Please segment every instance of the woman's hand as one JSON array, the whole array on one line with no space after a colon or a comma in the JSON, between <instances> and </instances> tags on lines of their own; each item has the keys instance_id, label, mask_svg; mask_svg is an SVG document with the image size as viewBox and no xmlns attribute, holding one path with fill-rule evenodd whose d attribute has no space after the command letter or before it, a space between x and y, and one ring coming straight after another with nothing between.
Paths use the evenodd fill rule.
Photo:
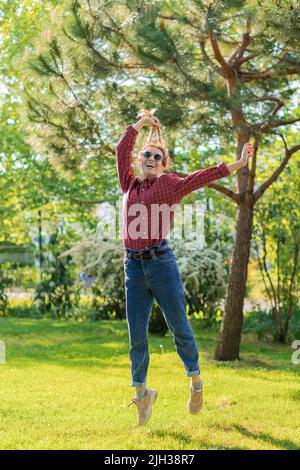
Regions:
<instances>
[{"instance_id":1,"label":"woman's hand","mask_svg":"<svg viewBox=\"0 0 300 470\"><path fill-rule=\"evenodd\" d=\"M154 126L155 127L160 128L161 126L159 119L153 116L143 116L137 123L133 125L134 128L139 131L140 129L146 125L149 125L150 127Z\"/></svg>"},{"instance_id":2,"label":"woman's hand","mask_svg":"<svg viewBox=\"0 0 300 470\"><path fill-rule=\"evenodd\" d=\"M227 164L227 167L230 173L232 173L247 165L248 159L249 157L253 157L254 153L254 147L251 143L247 143L243 146L242 153L240 159L231 164Z\"/></svg>"},{"instance_id":3,"label":"woman's hand","mask_svg":"<svg viewBox=\"0 0 300 470\"><path fill-rule=\"evenodd\" d=\"M254 153L254 147L252 144L248 143L245 143L243 147L241 156L239 162L241 163L241 167L247 165L248 160L249 156L250 158L253 157Z\"/></svg>"},{"instance_id":4,"label":"woman's hand","mask_svg":"<svg viewBox=\"0 0 300 470\"><path fill-rule=\"evenodd\" d=\"M160 121L156 117L152 116L144 116L142 119L144 123L144 125L149 125L151 128L151 126L158 127L158 128L161 127Z\"/></svg>"}]
</instances>

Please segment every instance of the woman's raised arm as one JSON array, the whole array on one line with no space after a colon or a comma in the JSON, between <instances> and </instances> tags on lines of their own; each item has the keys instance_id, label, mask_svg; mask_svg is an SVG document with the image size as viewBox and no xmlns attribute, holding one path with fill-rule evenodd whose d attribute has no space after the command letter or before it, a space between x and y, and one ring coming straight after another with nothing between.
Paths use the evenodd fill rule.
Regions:
<instances>
[{"instance_id":1,"label":"woman's raised arm","mask_svg":"<svg viewBox=\"0 0 300 470\"><path fill-rule=\"evenodd\" d=\"M245 144L243 148L241 158L237 161L231 164L225 164L224 162L220 162L218 165L196 171L192 173L184 178L180 178L178 177L174 179L174 190L177 195L179 199L195 190L207 185L217 180L227 176L233 172L246 165L249 157L252 157L254 152L254 148L252 144Z\"/></svg>"},{"instance_id":2,"label":"woman's raised arm","mask_svg":"<svg viewBox=\"0 0 300 470\"><path fill-rule=\"evenodd\" d=\"M230 172L231 173L238 170L244 166L247 165L248 159L249 157L253 157L254 153L254 148L252 144L248 143L246 143L243 147L241 156L239 160L233 163L229 164L227 164L227 166Z\"/></svg>"},{"instance_id":3,"label":"woman's raised arm","mask_svg":"<svg viewBox=\"0 0 300 470\"><path fill-rule=\"evenodd\" d=\"M136 128L129 124L126 129L116 147L117 166L118 176L121 188L123 193L127 191L131 180L134 176L134 172L132 166L132 154L138 132Z\"/></svg>"},{"instance_id":4,"label":"woman's raised arm","mask_svg":"<svg viewBox=\"0 0 300 470\"><path fill-rule=\"evenodd\" d=\"M133 125L128 125L124 133L121 138L116 147L117 167L119 180L122 191L124 193L127 191L132 178L136 177L135 176L132 166L132 154L138 133L141 128L146 125L156 126L160 126L159 120L157 118L153 118L147 116L143 117Z\"/></svg>"}]
</instances>

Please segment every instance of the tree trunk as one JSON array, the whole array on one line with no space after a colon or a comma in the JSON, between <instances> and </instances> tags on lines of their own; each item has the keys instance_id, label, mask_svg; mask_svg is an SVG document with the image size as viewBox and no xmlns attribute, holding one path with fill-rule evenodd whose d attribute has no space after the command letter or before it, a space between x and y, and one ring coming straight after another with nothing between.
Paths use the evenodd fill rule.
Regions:
<instances>
[{"instance_id":1,"label":"tree trunk","mask_svg":"<svg viewBox=\"0 0 300 470\"><path fill-rule=\"evenodd\" d=\"M287 332L286 330L285 332L283 328L281 331L277 333L277 342L279 342L281 344L285 344L286 340Z\"/></svg>"},{"instance_id":2,"label":"tree trunk","mask_svg":"<svg viewBox=\"0 0 300 470\"><path fill-rule=\"evenodd\" d=\"M239 353L243 321L243 304L245 295L247 276L247 270L249 258L253 217L253 205L248 202L244 202L239 205L238 212L235 243L233 251L232 263L229 281L227 290L225 310L220 333L215 353L215 360L232 360L239 359Z\"/></svg>"}]
</instances>

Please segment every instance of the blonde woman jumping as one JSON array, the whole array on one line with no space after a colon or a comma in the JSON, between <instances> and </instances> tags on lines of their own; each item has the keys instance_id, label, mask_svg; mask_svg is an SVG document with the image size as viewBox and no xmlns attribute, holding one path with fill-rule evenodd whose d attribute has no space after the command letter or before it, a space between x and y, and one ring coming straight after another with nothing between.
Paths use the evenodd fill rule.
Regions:
<instances>
[{"instance_id":1,"label":"blonde woman jumping","mask_svg":"<svg viewBox=\"0 0 300 470\"><path fill-rule=\"evenodd\" d=\"M165 237L174 219L174 209L184 196L212 182L227 176L246 165L249 157L253 156L254 150L252 144L245 144L240 159L230 164L221 162L214 166L196 171L183 178L169 172L170 161L161 133L161 123L151 112L142 110L143 117L132 125L128 125L116 148L118 176L124 199L123 212L123 242L125 250L124 263L126 303L126 316L129 330L131 374L131 386L136 388L136 395L131 401L137 408L139 426L145 425L150 418L153 404L157 398L157 391L145 388L149 363L148 336L148 324L154 298L158 303L174 340L176 349L185 367L186 376L190 377L190 394L187 405L188 413L197 414L203 405L203 385L200 374L198 350L190 323L187 318L185 297L181 277L174 254ZM138 157L139 176L135 175L132 167L133 161L133 150L138 133L145 126L150 126L150 134ZM159 207L170 208L169 222L165 224ZM156 132L157 142L152 138ZM171 372L166 368L166 374Z\"/></svg>"}]
</instances>

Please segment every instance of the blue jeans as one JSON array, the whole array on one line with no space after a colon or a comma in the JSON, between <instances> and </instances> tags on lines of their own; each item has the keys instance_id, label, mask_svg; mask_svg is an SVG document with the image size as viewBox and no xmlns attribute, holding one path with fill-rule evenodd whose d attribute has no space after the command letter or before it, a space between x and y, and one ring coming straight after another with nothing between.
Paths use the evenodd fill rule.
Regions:
<instances>
[{"instance_id":1,"label":"blue jeans","mask_svg":"<svg viewBox=\"0 0 300 470\"><path fill-rule=\"evenodd\" d=\"M126 249L127 255L124 259L126 305L126 315L129 331L131 371L132 378L131 386L146 386L146 380L149 363L148 334L148 325L154 298L156 299L163 314L169 329L173 337L176 349L185 367L187 376L195 376L200 374L198 351L193 332L186 315L186 305L181 276L172 250L164 239L159 245L155 245L142 251L151 251L151 259L137 260L132 257L132 253L137 253L141 251ZM155 256L153 248L162 247L166 253L160 256Z\"/></svg>"}]
</instances>

